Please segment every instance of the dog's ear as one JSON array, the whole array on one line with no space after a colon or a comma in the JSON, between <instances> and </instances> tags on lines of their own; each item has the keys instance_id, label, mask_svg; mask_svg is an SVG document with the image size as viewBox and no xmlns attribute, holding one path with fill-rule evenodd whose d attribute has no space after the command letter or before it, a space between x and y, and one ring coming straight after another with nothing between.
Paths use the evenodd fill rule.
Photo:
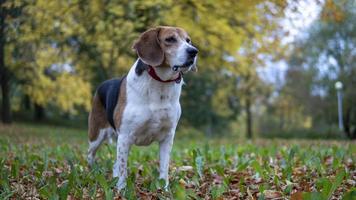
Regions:
<instances>
[{"instance_id":1,"label":"dog's ear","mask_svg":"<svg viewBox=\"0 0 356 200\"><path fill-rule=\"evenodd\" d=\"M134 44L132 48L134 49L142 61L147 64L153 66L157 66L162 64L164 60L164 53L160 46L158 36L160 28L152 28L141 34L139 38Z\"/></svg>"}]
</instances>

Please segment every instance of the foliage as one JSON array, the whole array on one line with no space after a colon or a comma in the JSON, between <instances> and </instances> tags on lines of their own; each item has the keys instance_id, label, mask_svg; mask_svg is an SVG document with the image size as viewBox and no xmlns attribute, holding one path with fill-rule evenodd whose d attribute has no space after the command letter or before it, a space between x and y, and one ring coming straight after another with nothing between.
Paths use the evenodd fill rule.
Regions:
<instances>
[{"instance_id":1,"label":"foliage","mask_svg":"<svg viewBox=\"0 0 356 200\"><path fill-rule=\"evenodd\" d=\"M331 133L342 135L341 131L336 129L338 120L337 93L335 86L336 81L341 81L345 87L342 89L343 103L343 110L344 128L345 136L351 138L355 138L356 130L356 112L355 105L356 94L354 89L356 73L355 59L356 27L354 22L356 18L356 13L354 7L355 2L351 0L340 1L328 0L321 4L321 11L318 17L310 26L303 35L293 42L288 61L288 69L285 75L285 82L282 87L277 89L277 94L267 106L266 118L260 127L268 132L274 132L277 130L283 130L283 132L292 132L299 133L303 130L309 132L325 133L325 136Z\"/></svg>"},{"instance_id":2,"label":"foliage","mask_svg":"<svg viewBox=\"0 0 356 200\"><path fill-rule=\"evenodd\" d=\"M305 109L302 114L313 117L313 123L317 126L323 123L331 124L337 121L337 111L336 90L334 85L336 81L340 81L344 84L343 95L344 127L348 137L354 138L356 131L356 115L355 102L356 94L353 86L355 85L356 69L355 63L356 55L354 51L356 40L356 27L354 21L356 18L356 13L353 8L354 1L335 1L329 0L325 2L319 18L312 24L308 32L307 38L297 41L290 62L291 68L287 76L287 83L285 89L284 94L289 95L293 98L301 109ZM305 81L300 83L301 78Z\"/></svg>"},{"instance_id":3,"label":"foliage","mask_svg":"<svg viewBox=\"0 0 356 200\"><path fill-rule=\"evenodd\" d=\"M200 51L198 62L198 75L187 78L187 85L182 96L183 116L183 120L187 120L191 124L196 127L203 127L207 128L206 132L209 134L216 132L210 128L220 129L227 126L230 122L235 120L244 105L244 99L249 98L257 98L248 96L246 90L256 94L260 89L265 91L269 89L261 87L260 80L255 71L257 67L264 66L264 61L261 59L263 55L277 56L279 51L283 47L280 43L280 39L283 35L279 26L279 19L283 17L284 13L284 9L287 5L286 1L281 0L271 1L237 1L230 0L217 3L213 1L193 1L174 2L172 8L168 13L165 19L166 24L172 24L186 28L192 36L194 45L197 45Z\"/></svg>"},{"instance_id":4,"label":"foliage","mask_svg":"<svg viewBox=\"0 0 356 200\"><path fill-rule=\"evenodd\" d=\"M243 1L227 0L218 2L193 0L175 1L168 0L130 1L84 1L80 0L68 1L16 0L6 1L0 5L7 11L5 22L5 67L10 84L12 109L22 114L30 112L28 107L46 111L47 116L68 116L78 119L86 114L90 107L91 98L98 84L104 80L126 74L137 57L131 49L131 45L138 35L148 28L159 25L179 26L185 28L191 36L194 45L199 48L198 73L184 75L185 84L182 94L182 123L211 135L230 131L231 127L238 127L239 131L245 127L251 133L254 128L264 132L280 130L291 133L305 130L318 133L322 130L333 130L337 119L334 83L337 79L344 83L344 128L350 139L356 131L355 91L352 87L355 83L355 19L354 2L350 0L337 1L329 0L318 4L322 11L317 19L300 39L291 44L286 44L282 39L288 34L284 30L282 21L288 18L286 11L299 12L297 8L300 1L270 0ZM288 69L283 87L278 89L273 93L273 87L260 79L256 69L285 58L288 56ZM246 117L246 127L240 124Z\"/></svg>"},{"instance_id":5,"label":"foliage","mask_svg":"<svg viewBox=\"0 0 356 200\"><path fill-rule=\"evenodd\" d=\"M119 1L59 1L6 1L5 6L13 10L17 9L19 14L14 17L6 17L7 28L5 32L7 38L6 49L6 65L14 76L12 83L18 87L17 98L29 98L32 103L47 108L57 106L62 112L75 114L83 110L87 111L90 107L91 95L100 81L125 74L136 58L131 46L138 35L148 28L159 25L179 26L185 28L190 34L194 44L199 48L199 75L187 75L186 80L187 84L185 89L190 92L183 93L183 110L193 109L182 115L185 122L197 127L214 126L218 128L228 127L229 122L235 120L245 97L245 87L253 94L262 88L255 70L257 66L264 66L264 60L261 55L275 57L282 48L280 42L281 37L279 21L283 16L287 1L281 0L235 1L231 0L219 2L190 0L184 1ZM204 99L206 103L202 103L194 99ZM239 76L238 89L235 83Z\"/></svg>"},{"instance_id":6,"label":"foliage","mask_svg":"<svg viewBox=\"0 0 356 200\"><path fill-rule=\"evenodd\" d=\"M74 114L79 109L89 111L92 93L98 83L113 76L117 76L127 71L132 64L134 55L131 49L131 44L138 34L161 18L160 13L154 12L166 3L160 2L141 3L137 1L114 2L90 1L53 1L49 2L40 0L36 1L7 1L4 6L11 8L18 7L22 13L15 18L8 17L6 21L8 25L5 33L8 37L8 42L6 46L6 64L14 75L24 95L28 95L32 103L46 107L55 105L63 111Z\"/></svg>"},{"instance_id":7,"label":"foliage","mask_svg":"<svg viewBox=\"0 0 356 200\"><path fill-rule=\"evenodd\" d=\"M141 198L168 199L207 199L238 198L245 199L249 198L272 199L298 199L302 196L306 199L341 199L342 196L352 198L356 185L355 156L356 150L353 142L337 141L299 141L270 140L247 142L230 139L210 141L194 140L190 137L181 137L178 133L173 150L170 172L170 188L166 193L161 187L162 183L158 180L157 145L153 145L144 149L140 147L134 147L130 155L128 185L126 189L121 195L128 199ZM0 195L2 199L15 198L28 198L32 197L48 199L86 198L105 199L111 199L120 195L114 189L116 180L112 178L112 168L115 157L115 147L110 145L103 145L98 152L99 161L91 170L87 166L85 155L87 146L84 132L80 130L46 126L38 126L17 124L12 126L0 126L0 131L2 135L0 139Z\"/></svg>"}]
</instances>

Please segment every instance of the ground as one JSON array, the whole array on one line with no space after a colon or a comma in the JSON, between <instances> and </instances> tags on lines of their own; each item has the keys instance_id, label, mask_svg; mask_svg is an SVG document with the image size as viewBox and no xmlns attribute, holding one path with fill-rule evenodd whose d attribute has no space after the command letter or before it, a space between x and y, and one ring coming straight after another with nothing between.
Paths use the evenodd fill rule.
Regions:
<instances>
[{"instance_id":1,"label":"ground","mask_svg":"<svg viewBox=\"0 0 356 200\"><path fill-rule=\"evenodd\" d=\"M355 167L356 151L355 141L337 140L276 140L258 139L250 141L232 137L205 139L195 136L177 134L172 155L170 173L170 187L168 191L162 190L163 182L158 180L158 145L154 144L149 147L134 147L131 152L129 160L129 175L127 188L119 194L114 188L116 180L112 178L112 168L115 157L115 145L103 145L98 152L98 160L94 167L89 169L86 162L87 138L85 130L59 127L16 123L10 126L0 125L0 199L138 199L290 199L356 199L356 171Z\"/></svg>"}]
</instances>

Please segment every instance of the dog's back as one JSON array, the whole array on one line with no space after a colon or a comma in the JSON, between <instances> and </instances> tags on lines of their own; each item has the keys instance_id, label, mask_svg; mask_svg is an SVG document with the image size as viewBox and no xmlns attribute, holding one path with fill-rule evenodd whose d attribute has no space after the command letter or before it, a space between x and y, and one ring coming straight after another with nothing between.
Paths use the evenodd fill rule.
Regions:
<instances>
[{"instance_id":1,"label":"dog's back","mask_svg":"<svg viewBox=\"0 0 356 200\"><path fill-rule=\"evenodd\" d=\"M120 92L120 88L122 81L125 77L121 77L123 78L120 78L108 80L104 82L98 87L97 92L97 93L106 113L106 116L109 123L114 129L116 129L114 121L114 110L116 105L117 105Z\"/></svg>"}]
</instances>

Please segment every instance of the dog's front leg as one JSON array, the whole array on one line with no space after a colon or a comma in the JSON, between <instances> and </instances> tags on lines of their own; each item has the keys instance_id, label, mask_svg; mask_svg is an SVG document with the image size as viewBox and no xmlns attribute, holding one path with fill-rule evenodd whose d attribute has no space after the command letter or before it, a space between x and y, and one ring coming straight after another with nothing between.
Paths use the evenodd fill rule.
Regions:
<instances>
[{"instance_id":1,"label":"dog's front leg","mask_svg":"<svg viewBox=\"0 0 356 200\"><path fill-rule=\"evenodd\" d=\"M127 136L128 135L122 134L118 134L117 141L117 159L114 166L113 173L113 177L119 177L119 179L117 185L117 189L120 190L124 188L125 188L126 184L127 172L127 164L129 152L130 150L131 142Z\"/></svg>"},{"instance_id":2,"label":"dog's front leg","mask_svg":"<svg viewBox=\"0 0 356 200\"><path fill-rule=\"evenodd\" d=\"M168 175L169 169L170 153L173 145L174 133L174 132L166 136L159 144L160 146L160 169L159 174L160 172L159 178L165 180L165 187L166 191L168 189L169 181L169 177Z\"/></svg>"}]
</instances>

